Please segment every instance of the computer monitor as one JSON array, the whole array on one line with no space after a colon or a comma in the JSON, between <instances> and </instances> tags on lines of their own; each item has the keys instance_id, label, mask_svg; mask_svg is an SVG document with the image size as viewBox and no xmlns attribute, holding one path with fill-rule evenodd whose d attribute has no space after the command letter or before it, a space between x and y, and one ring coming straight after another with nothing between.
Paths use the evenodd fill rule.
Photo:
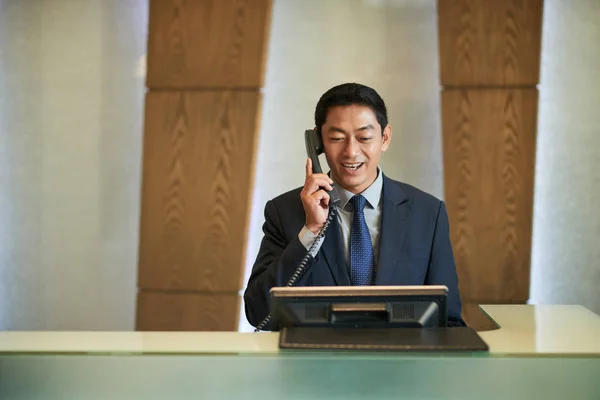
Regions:
<instances>
[{"instance_id":1,"label":"computer monitor","mask_svg":"<svg viewBox=\"0 0 600 400\"><path fill-rule=\"evenodd\" d=\"M272 319L271 330L279 330L283 327L378 328L427 328L445 327L447 323L447 300L448 288L444 286L354 286L350 287L275 287L270 290Z\"/></svg>"}]
</instances>

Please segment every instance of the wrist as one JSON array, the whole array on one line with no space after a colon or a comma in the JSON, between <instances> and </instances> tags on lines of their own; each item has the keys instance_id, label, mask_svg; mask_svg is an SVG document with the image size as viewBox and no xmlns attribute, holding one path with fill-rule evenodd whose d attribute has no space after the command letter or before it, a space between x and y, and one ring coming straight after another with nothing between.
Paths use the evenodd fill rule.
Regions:
<instances>
[{"instance_id":1,"label":"wrist","mask_svg":"<svg viewBox=\"0 0 600 400\"><path fill-rule=\"evenodd\" d=\"M322 227L322 225L312 224L308 224L309 223L305 224L305 226L309 231L315 235L317 235Z\"/></svg>"}]
</instances>

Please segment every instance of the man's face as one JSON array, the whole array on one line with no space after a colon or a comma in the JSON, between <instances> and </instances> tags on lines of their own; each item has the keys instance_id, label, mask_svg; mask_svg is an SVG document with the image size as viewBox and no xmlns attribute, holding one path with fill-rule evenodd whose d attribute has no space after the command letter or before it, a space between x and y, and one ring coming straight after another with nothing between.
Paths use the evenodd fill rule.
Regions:
<instances>
[{"instance_id":1,"label":"man's face","mask_svg":"<svg viewBox=\"0 0 600 400\"><path fill-rule=\"evenodd\" d=\"M324 146L325 155L335 181L347 190L355 194L361 193L373 183L377 176L377 168L380 161L381 153L387 150L391 140L392 130L390 125L383 127L383 133L374 113L369 107L362 105L350 105L348 106L337 106L329 109L325 123L321 129Z\"/></svg>"}]
</instances>

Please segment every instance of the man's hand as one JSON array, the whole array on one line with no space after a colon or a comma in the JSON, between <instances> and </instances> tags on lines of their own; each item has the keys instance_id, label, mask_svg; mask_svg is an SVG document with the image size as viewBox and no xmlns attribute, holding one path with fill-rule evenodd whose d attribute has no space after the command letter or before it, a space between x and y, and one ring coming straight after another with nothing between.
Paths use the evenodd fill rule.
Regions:
<instances>
[{"instance_id":1,"label":"man's hand","mask_svg":"<svg viewBox=\"0 0 600 400\"><path fill-rule=\"evenodd\" d=\"M328 209L330 198L329 194L324 189L331 191L333 182L327 174L317 174L313 173L312 164L312 160L307 157L306 168L306 178L304 186L301 192L301 199L305 212L306 218L305 225L312 233L317 234L326 222L328 215Z\"/></svg>"}]
</instances>

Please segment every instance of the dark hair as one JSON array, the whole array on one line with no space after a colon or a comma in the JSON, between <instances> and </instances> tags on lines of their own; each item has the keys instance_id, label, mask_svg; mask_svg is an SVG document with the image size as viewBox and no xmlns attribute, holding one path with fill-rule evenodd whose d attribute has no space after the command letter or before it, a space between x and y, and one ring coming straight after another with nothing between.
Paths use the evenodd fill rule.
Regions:
<instances>
[{"instance_id":1,"label":"dark hair","mask_svg":"<svg viewBox=\"0 0 600 400\"><path fill-rule=\"evenodd\" d=\"M320 132L326 120L329 109L336 106L344 106L358 104L368 106L374 113L383 133L383 130L388 124L386 107L384 101L375 90L367 86L356 83L344 83L330 89L321 96L316 106L315 113L315 124L318 131Z\"/></svg>"}]
</instances>

